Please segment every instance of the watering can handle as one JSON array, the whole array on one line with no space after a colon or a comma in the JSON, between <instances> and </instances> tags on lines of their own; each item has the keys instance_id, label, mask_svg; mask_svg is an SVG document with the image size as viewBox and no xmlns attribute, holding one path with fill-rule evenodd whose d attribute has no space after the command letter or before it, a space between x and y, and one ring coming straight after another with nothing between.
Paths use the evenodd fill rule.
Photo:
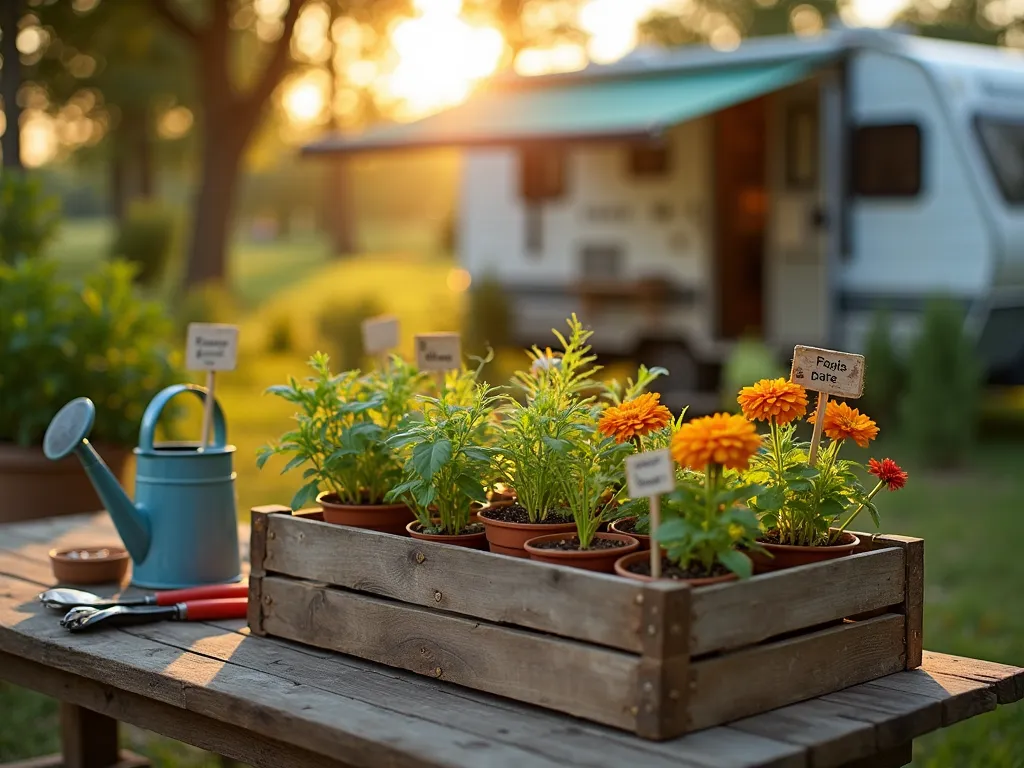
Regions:
<instances>
[{"instance_id":1,"label":"watering can handle","mask_svg":"<svg viewBox=\"0 0 1024 768\"><path fill-rule=\"evenodd\" d=\"M205 403L208 393L205 387L192 384L177 384L165 388L154 397L147 407L143 415L140 429L139 442L139 448L144 451L152 450L154 446L154 435L161 413L171 399L184 392L193 392ZM224 415L219 404L215 398L214 405L213 427L214 437L213 442L210 448L222 448L226 446L226 424Z\"/></svg>"}]
</instances>

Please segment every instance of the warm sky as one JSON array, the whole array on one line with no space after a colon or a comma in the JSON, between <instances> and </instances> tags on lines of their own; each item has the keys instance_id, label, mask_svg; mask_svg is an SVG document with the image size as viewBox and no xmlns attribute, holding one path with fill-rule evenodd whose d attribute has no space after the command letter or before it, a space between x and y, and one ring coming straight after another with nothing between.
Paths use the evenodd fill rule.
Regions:
<instances>
[{"instance_id":1,"label":"warm sky","mask_svg":"<svg viewBox=\"0 0 1024 768\"><path fill-rule=\"evenodd\" d=\"M333 102L334 115L350 114L358 102L358 88L370 88L396 119L411 119L463 101L477 83L497 70L505 49L502 37L496 28L467 21L462 16L462 0L413 0L414 15L394 22L390 30L392 51L383 61L366 57L366 30L350 19L338 19L332 27L327 7L318 0L306 5L295 31L291 50L308 67L282 84L280 102L295 141L324 129ZM564 20L588 33L586 47L571 43L522 50L513 65L519 73L529 75L583 68L589 60L606 64L625 56L638 45L637 25L653 12L684 12L694 0L588 0L581 4L568 0L546 0L525 6L524 23L548 28ZM55 118L47 114L44 93L29 93L23 120L23 159L32 167L60 157L61 151L98 141L107 126L93 116L88 93L66 105ZM847 23L869 26L887 26L908 0L848 0L841 14ZM255 0L245 19L235 18L235 24L253 25L258 35L271 41L280 35L280 18L289 0ZM158 130L166 139L186 135L194 125L191 112L184 106L167 104L158 118ZM724 50L737 46L740 36L724 15L706 17L711 44ZM791 26L797 34L815 34L826 24L812 5L799 5L791 12ZM27 23L20 31L16 43L24 56L40 55L48 43L47 31ZM347 82L331 95L330 64L345 74ZM83 54L82 68L95 67L95 62ZM73 0L79 5L91 7L98 0ZM777 0L751 0L767 5Z\"/></svg>"}]
</instances>

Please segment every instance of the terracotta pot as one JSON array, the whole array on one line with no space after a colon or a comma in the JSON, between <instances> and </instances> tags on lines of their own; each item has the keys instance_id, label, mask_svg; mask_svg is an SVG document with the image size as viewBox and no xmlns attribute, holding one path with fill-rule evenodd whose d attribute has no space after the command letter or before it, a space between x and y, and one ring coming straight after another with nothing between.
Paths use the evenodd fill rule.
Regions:
<instances>
[{"instance_id":1,"label":"terracotta pot","mask_svg":"<svg viewBox=\"0 0 1024 768\"><path fill-rule=\"evenodd\" d=\"M476 533L456 535L428 534L421 532L421 525L419 521L413 521L407 525L405 529L413 539L422 540L481 550L487 550L486 532L482 530Z\"/></svg>"},{"instance_id":2,"label":"terracotta pot","mask_svg":"<svg viewBox=\"0 0 1024 768\"><path fill-rule=\"evenodd\" d=\"M0 499L4 500L0 508L0 523L37 518L99 511L104 508L77 457L71 456L59 461L52 461L46 458L40 447L23 447L0 442ZM132 452L131 448L94 445L96 449L118 479L123 479L126 464Z\"/></svg>"},{"instance_id":3,"label":"terracotta pot","mask_svg":"<svg viewBox=\"0 0 1024 768\"><path fill-rule=\"evenodd\" d=\"M619 527L620 525L631 521L635 522L636 517L628 517L612 521L609 525L609 530L612 532L629 536L635 539L639 542L639 549L643 551L649 551L651 546L651 537L648 535L640 534L633 531L621 530Z\"/></svg>"},{"instance_id":4,"label":"terracotta pot","mask_svg":"<svg viewBox=\"0 0 1024 768\"><path fill-rule=\"evenodd\" d=\"M643 560L650 560L650 551L644 552L638 551L619 558L614 564L614 570L617 575L644 582L654 581L655 578L627 570L630 564ZM738 580L738 576L732 572L721 576L690 579L674 579L664 576L662 580L667 580L684 582L692 587L697 587Z\"/></svg>"},{"instance_id":5,"label":"terracotta pot","mask_svg":"<svg viewBox=\"0 0 1024 768\"><path fill-rule=\"evenodd\" d=\"M784 545L760 542L761 546L774 557L753 551L749 553L754 565L756 573L765 573L800 566L851 555L861 542L853 533L843 532L844 540L842 544L830 546L804 546Z\"/></svg>"},{"instance_id":6,"label":"terracotta pot","mask_svg":"<svg viewBox=\"0 0 1024 768\"><path fill-rule=\"evenodd\" d=\"M485 526L485 533L491 552L522 558L530 557L524 549L526 541L544 534L576 532L575 522L561 523L514 523L491 519L486 516L487 510L497 507L489 505L478 511L478 518Z\"/></svg>"},{"instance_id":7,"label":"terracotta pot","mask_svg":"<svg viewBox=\"0 0 1024 768\"><path fill-rule=\"evenodd\" d=\"M120 584L126 575L130 559L126 550L118 546L101 547L95 546L52 549L49 554L54 575L59 584L85 585L109 583ZM73 554L87 553L90 557L73 556Z\"/></svg>"},{"instance_id":8,"label":"terracotta pot","mask_svg":"<svg viewBox=\"0 0 1024 768\"><path fill-rule=\"evenodd\" d=\"M557 541L575 537L575 533L567 536L564 532L535 537L525 542L525 549L530 559L557 565L564 565L589 570L607 573L613 573L615 561L624 555L635 551L639 546L639 542L631 536L612 533L596 533L594 539L612 539L626 542L625 546L611 549L589 550L574 550L540 549L535 545L547 541Z\"/></svg>"},{"instance_id":9,"label":"terracotta pot","mask_svg":"<svg viewBox=\"0 0 1024 768\"><path fill-rule=\"evenodd\" d=\"M326 522L353 527L373 530L405 536L407 523L415 520L414 513L405 504L377 505L349 505L330 500L328 497L338 498L332 493L325 492L318 495L317 500L323 511L323 517Z\"/></svg>"}]
</instances>

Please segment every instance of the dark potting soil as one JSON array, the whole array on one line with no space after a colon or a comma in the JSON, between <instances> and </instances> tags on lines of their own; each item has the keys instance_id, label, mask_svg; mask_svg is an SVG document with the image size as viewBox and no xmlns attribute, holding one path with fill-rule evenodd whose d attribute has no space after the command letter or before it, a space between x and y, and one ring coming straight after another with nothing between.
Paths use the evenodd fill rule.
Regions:
<instances>
[{"instance_id":1,"label":"dark potting soil","mask_svg":"<svg viewBox=\"0 0 1024 768\"><path fill-rule=\"evenodd\" d=\"M636 535L637 534L645 536L650 534L647 532L640 532L636 531L636 519L630 519L623 521L617 522L615 526L616 530L623 533Z\"/></svg>"},{"instance_id":2,"label":"dark potting soil","mask_svg":"<svg viewBox=\"0 0 1024 768\"><path fill-rule=\"evenodd\" d=\"M482 515L489 519L511 523L529 524L533 522L540 524L562 524L574 522L572 515L568 511L562 510L549 512L545 520L531 521L527 510L517 503L509 506L489 509Z\"/></svg>"},{"instance_id":3,"label":"dark potting soil","mask_svg":"<svg viewBox=\"0 0 1024 768\"><path fill-rule=\"evenodd\" d=\"M459 531L458 535L469 535L483 532L486 529L482 523L471 523ZM428 535L452 535L446 533L443 528L436 526L425 528L421 526L421 532Z\"/></svg>"},{"instance_id":4,"label":"dark potting soil","mask_svg":"<svg viewBox=\"0 0 1024 768\"><path fill-rule=\"evenodd\" d=\"M662 577L676 579L697 579L724 576L731 572L719 563L715 563L710 573L706 572L702 566L694 565L684 570L679 566L670 562L667 558L662 558ZM651 576L651 568L650 559L647 558L630 563L627 568L630 572L645 576Z\"/></svg>"},{"instance_id":5,"label":"dark potting soil","mask_svg":"<svg viewBox=\"0 0 1024 768\"><path fill-rule=\"evenodd\" d=\"M530 545L538 549L553 549L565 551L580 551L579 541L578 537L574 537L570 538L541 542ZM615 539L595 538L591 541L591 545L587 551L604 550L614 549L627 546L629 542L625 542Z\"/></svg>"}]
</instances>

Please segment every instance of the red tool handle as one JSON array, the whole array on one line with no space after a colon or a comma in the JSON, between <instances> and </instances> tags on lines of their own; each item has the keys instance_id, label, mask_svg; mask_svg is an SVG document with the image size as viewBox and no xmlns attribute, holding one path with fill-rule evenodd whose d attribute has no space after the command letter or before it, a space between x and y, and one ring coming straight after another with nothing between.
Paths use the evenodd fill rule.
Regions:
<instances>
[{"instance_id":1,"label":"red tool handle","mask_svg":"<svg viewBox=\"0 0 1024 768\"><path fill-rule=\"evenodd\" d=\"M196 600L183 603L185 614L182 618L190 621L245 618L247 614L247 598L224 598L220 599Z\"/></svg>"},{"instance_id":2,"label":"red tool handle","mask_svg":"<svg viewBox=\"0 0 1024 768\"><path fill-rule=\"evenodd\" d=\"M248 584L221 584L159 592L155 594L155 604L165 606L193 600L203 600L248 597Z\"/></svg>"}]
</instances>

